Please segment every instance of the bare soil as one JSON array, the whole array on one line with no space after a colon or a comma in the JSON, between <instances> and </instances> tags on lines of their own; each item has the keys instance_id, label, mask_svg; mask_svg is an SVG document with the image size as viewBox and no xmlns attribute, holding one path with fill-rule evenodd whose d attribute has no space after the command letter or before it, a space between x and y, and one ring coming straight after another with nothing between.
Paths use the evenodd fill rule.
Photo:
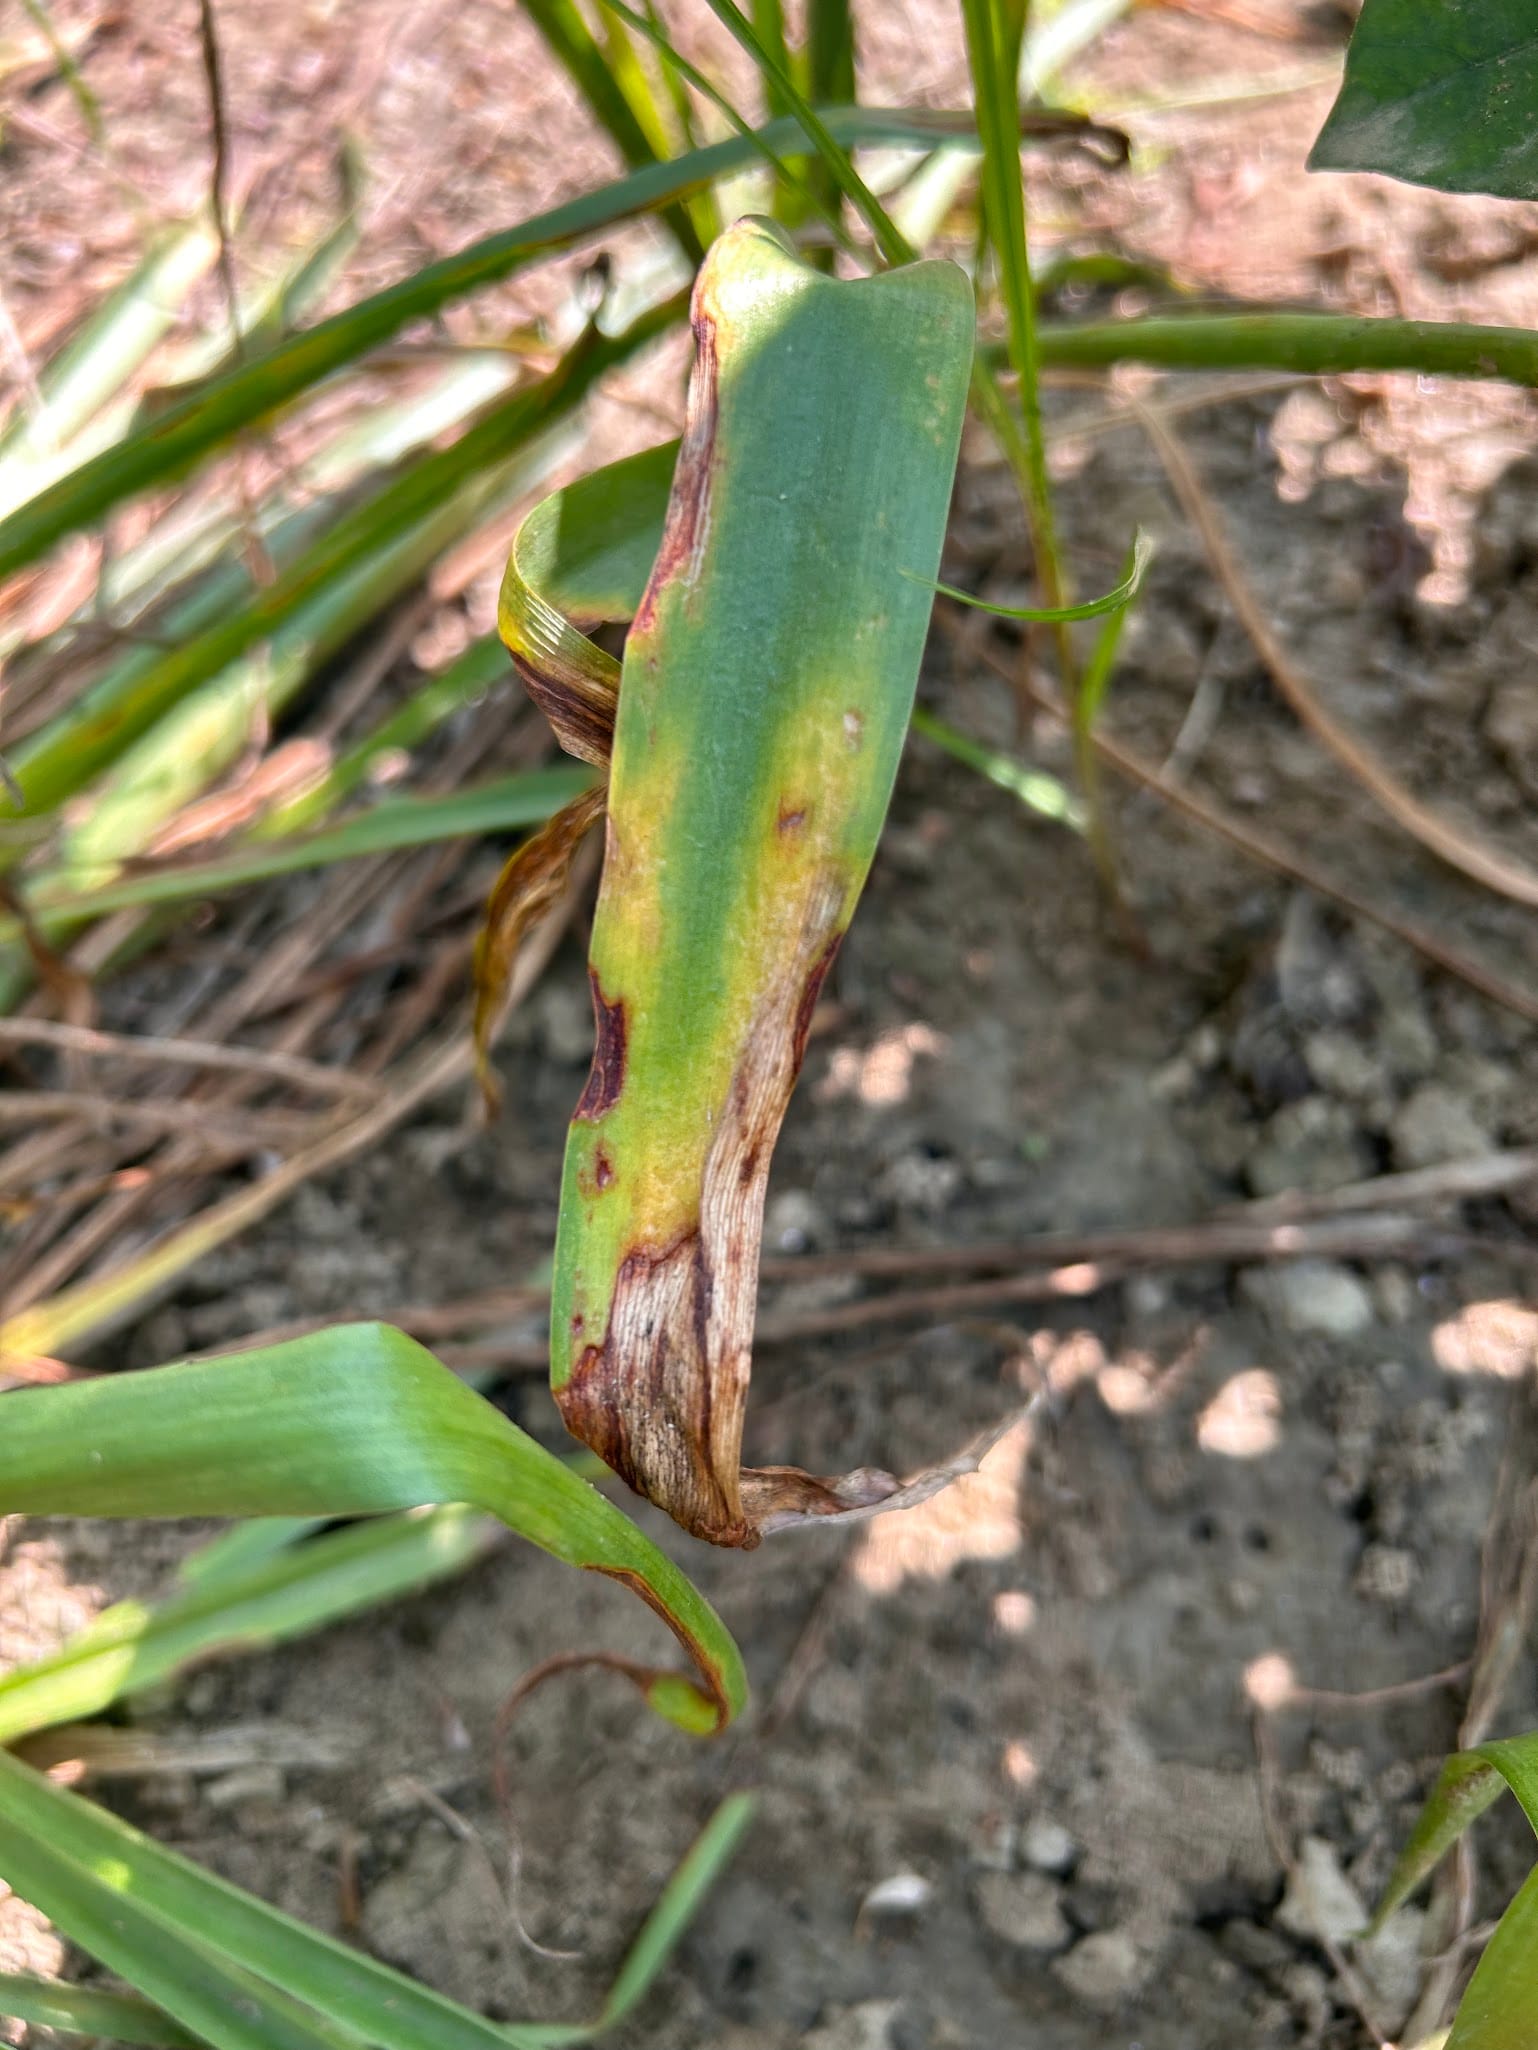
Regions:
<instances>
[{"instance_id":1,"label":"bare soil","mask_svg":"<svg viewBox=\"0 0 1538 2050\"><path fill-rule=\"evenodd\" d=\"M760 1790L754 1830L638 2020L613 2039L626 2050L1229 2050L1354 2050L1374 2038L1324 1944L1378 1888L1469 1702L1469 1662L1532 1533L1497 1507L1503 1461L1525 1483L1532 1449L1534 1199L1468 1203L1455 1221L1477 1244L1391 1261L1156 1270L1050 1303L763 1349L749 1456L819 1468L924 1465L1044 1385L1049 1405L938 1501L847 1535L795 1532L748 1556L713 1554L638 1512L719 1605L747 1654L755 1706L726 1740L691 1746L601 1675L552 1683L521 1711L510 1739L519 1916L544 1952L520 1938L505 1898L510 1837L491 1794L492 1725L510 1685L550 1651L590 1642L651 1654L658 1628L618 1591L509 1544L451 1587L287 1650L213 1668L138 1713L150 1733L266 1728L302 1762L149 1777L112 1796L163 1839L329 1930L357 1884L359 1942L495 2016L588 2013L662 1878L728 1787ZM1237 1200L1538 1142L1538 1030L1384 935L1107 780L1140 954L1108 911L1080 839L916 740L775 1161L767 1249L828 1253L1198 1220ZM1538 537L1526 396L1362 379L1231 397L1182 419L1181 432L1287 649L1384 763L1468 832L1536 864ZM1140 432L1076 388L1052 395L1068 540L1086 588L1112 572L1136 520L1160 546L1115 685L1111 730L1367 897L1538 992L1533 918L1427 857L1299 730L1231 616ZM503 1122L478 1136L448 1102L221 1254L97 1363L143 1365L295 1317L442 1299L537 1275L552 1241L561 1144L591 1042L580 944L570 942L507 1035ZM1318 83L1283 96L1134 123L1151 167L1123 187L1061 166L1036 203L1065 247L1105 237L1173 267L1189 289L1378 306L1386 277L1405 311L1529 321L1538 298L1538 212L1300 173L1329 91ZM0 1657L20 1657L108 1593L153 1586L174 1547L169 1532L14 1529L0 1582ZM1109 104L1329 62L1329 51L1148 12L1110 34L1097 67ZM1066 776L1064 733L1018 707L962 628L935 632L922 695L952 723ZM965 457L947 572L996 597L1024 587L1023 540L1006 480L980 441ZM434 54L481 125L510 75L465 28L407 8L400 47ZM1423 1979L1415 1914L1359 1966L1370 2023L1397 2038ZM1519 1817L1481 1825L1476 1918L1497 1914L1531 1856ZM1538 1722L1538 1686L1524 1635L1489 1726L1512 1733ZM553 136L571 113L531 50L517 90ZM808 1310L860 1297L855 1275L790 1282L775 1301ZM507 1383L510 1412L552 1443L559 1423L537 1378ZM0 1964L48 1957L46 1933L3 1903ZM899 88L906 14L873 33L878 87ZM478 201L450 189L447 242L479 228ZM959 98L954 48L924 90ZM1010 663L1019 635L1003 626L983 638Z\"/></svg>"}]
</instances>

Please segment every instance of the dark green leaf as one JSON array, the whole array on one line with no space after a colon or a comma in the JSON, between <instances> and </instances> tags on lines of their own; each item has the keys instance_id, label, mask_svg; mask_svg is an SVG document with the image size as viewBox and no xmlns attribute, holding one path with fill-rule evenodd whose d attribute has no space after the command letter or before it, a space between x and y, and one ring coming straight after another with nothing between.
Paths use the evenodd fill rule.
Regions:
<instances>
[{"instance_id":1,"label":"dark green leaf","mask_svg":"<svg viewBox=\"0 0 1538 2050\"><path fill-rule=\"evenodd\" d=\"M1310 169L1372 171L1439 189L1525 199L1538 197L1538 17L1531 0L1366 0L1348 51L1343 87L1310 156Z\"/></svg>"}]
</instances>

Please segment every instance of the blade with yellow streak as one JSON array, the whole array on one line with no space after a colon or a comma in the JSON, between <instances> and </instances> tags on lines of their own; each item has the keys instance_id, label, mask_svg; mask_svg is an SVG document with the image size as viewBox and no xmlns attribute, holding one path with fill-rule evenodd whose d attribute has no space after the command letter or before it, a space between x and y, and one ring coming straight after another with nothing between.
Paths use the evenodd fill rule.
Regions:
<instances>
[{"instance_id":1,"label":"blade with yellow streak","mask_svg":"<svg viewBox=\"0 0 1538 2050\"><path fill-rule=\"evenodd\" d=\"M593 1066L568 1136L552 1303L552 1387L570 1429L685 1528L720 1545L756 1545L763 1530L826 1515L865 1513L899 1491L891 1476L866 1471L832 1480L783 1469L741 1468L761 1225L770 1155L802 1060L811 1013L861 891L886 813L915 690L951 490L973 346L971 287L960 270L941 261L842 282L802 262L778 227L748 218L718 239L698 276L692 311L697 351L677 464L670 448L611 466L539 508L517 538L502 596L501 627L527 684L566 747L602 763L613 728L605 861L589 956L598 1036ZM529 863L531 883L549 890L553 846L573 845L598 807L549 829L544 851L514 858L483 953L482 1025L493 1008L508 927L528 915L517 862ZM579 629L632 618L621 667Z\"/></svg>"}]
</instances>

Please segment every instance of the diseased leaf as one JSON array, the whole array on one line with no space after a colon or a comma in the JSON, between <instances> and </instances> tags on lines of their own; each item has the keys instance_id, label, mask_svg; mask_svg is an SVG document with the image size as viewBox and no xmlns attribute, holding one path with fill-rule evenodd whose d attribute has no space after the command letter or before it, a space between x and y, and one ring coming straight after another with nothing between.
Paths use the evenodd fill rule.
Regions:
<instances>
[{"instance_id":1,"label":"diseased leaf","mask_svg":"<svg viewBox=\"0 0 1538 2050\"><path fill-rule=\"evenodd\" d=\"M476 996L473 1027L478 1078L488 1109L495 1112L501 1095L490 1061L490 1051L503 1018L516 960L524 938L557 903L565 890L577 852L591 827L603 816L607 792L601 784L586 791L562 809L517 849L502 869L488 901L483 925L475 941L473 969Z\"/></svg>"},{"instance_id":2,"label":"diseased leaf","mask_svg":"<svg viewBox=\"0 0 1538 2050\"><path fill-rule=\"evenodd\" d=\"M1366 0L1349 46L1342 89L1309 158L1309 169L1371 171L1447 191L1526 199L1538 197L1538 18L1530 0Z\"/></svg>"},{"instance_id":3,"label":"diseased leaf","mask_svg":"<svg viewBox=\"0 0 1538 2050\"><path fill-rule=\"evenodd\" d=\"M1468 1826L1498 1798L1503 1785L1501 1774L1477 1751L1456 1754L1448 1759L1386 1886L1370 1926L1374 1930L1382 1927L1393 1913L1428 1876Z\"/></svg>"},{"instance_id":4,"label":"diseased leaf","mask_svg":"<svg viewBox=\"0 0 1538 2050\"><path fill-rule=\"evenodd\" d=\"M560 497L516 548L502 595L501 626L526 681L571 750L596 760L615 717L605 868L590 957L599 1045L568 1143L552 1310L552 1383L570 1429L687 1529L721 1544L750 1545L778 1524L865 1509L899 1490L891 1475L863 1472L838 1479L740 1467L765 1179L816 1001L874 854L911 708L955 463L972 346L972 299L963 274L946 264L909 265L860 282L838 282L802 262L774 225L747 219L717 241L695 286L697 352L686 429L660 528L667 451L617 466ZM633 612L615 715L616 665L573 626ZM594 542L581 540L590 507L599 514Z\"/></svg>"}]
</instances>

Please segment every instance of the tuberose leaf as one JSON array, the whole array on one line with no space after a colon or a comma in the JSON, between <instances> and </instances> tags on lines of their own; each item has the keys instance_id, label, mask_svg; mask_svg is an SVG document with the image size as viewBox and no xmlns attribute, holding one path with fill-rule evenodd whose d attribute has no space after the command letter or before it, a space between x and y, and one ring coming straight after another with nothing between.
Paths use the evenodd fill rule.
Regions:
<instances>
[{"instance_id":1,"label":"tuberose leaf","mask_svg":"<svg viewBox=\"0 0 1538 2050\"><path fill-rule=\"evenodd\" d=\"M1448 191L1527 199L1538 197L1538 20L1530 0L1366 0L1349 46L1342 89L1309 158L1309 169L1371 171Z\"/></svg>"},{"instance_id":2,"label":"tuberose leaf","mask_svg":"<svg viewBox=\"0 0 1538 2050\"><path fill-rule=\"evenodd\" d=\"M0 1974L0 2015L69 2034L143 2046L148 2050L197 2050L199 2040L148 2002L132 1995L117 1994L22 1974Z\"/></svg>"},{"instance_id":3,"label":"tuberose leaf","mask_svg":"<svg viewBox=\"0 0 1538 2050\"><path fill-rule=\"evenodd\" d=\"M500 621L526 682L571 750L601 760L615 718L605 871L590 959L598 1026L598 1053L569 1137L552 1306L552 1382L570 1429L694 1534L743 1546L780 1524L867 1509L898 1485L869 1471L839 1480L740 1467L764 1183L818 992L855 905L880 832L912 703L952 478L971 354L973 309L966 281L951 265L915 264L846 284L803 264L774 225L749 219L718 240L696 284L693 319L699 346L684 437L663 516L664 451L603 473L564 495L510 564ZM634 613L622 673L574 624ZM603 539L585 548L580 537L591 510ZM649 534L647 550L620 539L626 529Z\"/></svg>"}]
</instances>

